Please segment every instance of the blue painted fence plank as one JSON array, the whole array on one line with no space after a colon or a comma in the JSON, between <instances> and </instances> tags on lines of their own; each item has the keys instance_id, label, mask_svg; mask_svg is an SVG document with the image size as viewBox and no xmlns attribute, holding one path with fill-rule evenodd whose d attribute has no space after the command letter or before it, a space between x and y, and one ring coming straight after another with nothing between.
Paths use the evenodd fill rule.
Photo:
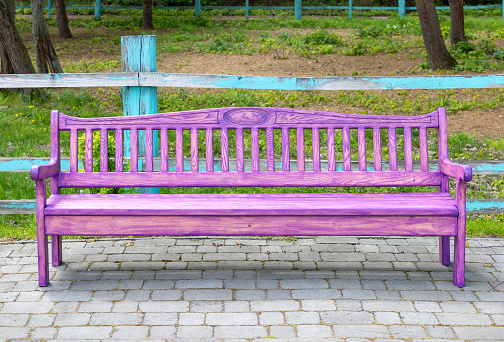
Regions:
<instances>
[{"instance_id":1,"label":"blue painted fence plank","mask_svg":"<svg viewBox=\"0 0 504 342\"><path fill-rule=\"evenodd\" d=\"M459 89L482 88L504 88L504 74L490 75L421 76L411 77L400 76L394 77L381 77L377 76L365 77L275 77L223 75L187 74L152 72L142 72L70 74L48 74L14 75L0 74L0 80L1 88L35 88L58 87L94 87L115 86L168 87L219 88L229 89L233 88L261 90L265 89L276 90L359 90L412 89Z\"/></svg>"}]
</instances>

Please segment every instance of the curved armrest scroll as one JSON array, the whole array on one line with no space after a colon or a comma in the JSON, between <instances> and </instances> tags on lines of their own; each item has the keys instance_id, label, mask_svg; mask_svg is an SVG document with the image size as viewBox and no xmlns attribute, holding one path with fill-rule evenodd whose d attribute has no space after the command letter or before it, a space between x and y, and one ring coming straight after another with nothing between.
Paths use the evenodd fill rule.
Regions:
<instances>
[{"instance_id":1,"label":"curved armrest scroll","mask_svg":"<svg viewBox=\"0 0 504 342\"><path fill-rule=\"evenodd\" d=\"M32 180L39 181L47 178L56 176L59 172L60 168L59 167L59 162L55 160L51 159L49 163L44 165L38 165L32 166L31 171L31 176Z\"/></svg>"},{"instance_id":2,"label":"curved armrest scroll","mask_svg":"<svg viewBox=\"0 0 504 342\"><path fill-rule=\"evenodd\" d=\"M439 170L444 174L449 176L466 182L471 181L472 177L472 170L471 166L458 164L452 162L446 158L442 158L439 166Z\"/></svg>"}]
</instances>

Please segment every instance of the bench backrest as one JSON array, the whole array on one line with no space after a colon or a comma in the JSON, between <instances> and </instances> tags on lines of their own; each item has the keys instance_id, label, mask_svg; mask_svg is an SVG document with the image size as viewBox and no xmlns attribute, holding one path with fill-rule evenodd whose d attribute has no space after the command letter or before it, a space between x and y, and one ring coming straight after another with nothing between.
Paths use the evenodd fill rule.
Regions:
<instances>
[{"instance_id":1,"label":"bench backrest","mask_svg":"<svg viewBox=\"0 0 504 342\"><path fill-rule=\"evenodd\" d=\"M70 131L70 171L58 174L58 187L239 186L440 186L443 178L439 171L429 171L428 144L438 143L438 157L447 156L446 114L443 107L430 114L418 116L387 116L361 115L278 108L233 107L128 117L82 118L68 116L57 111L52 111L51 138L51 158L60 160L60 131ZM100 148L99 171L93 168L93 132L96 140L99 133ZM82 170L79 166L79 139L86 142ZM419 168L414 166L414 154L420 156ZM138 143L145 140L145 150L139 149ZM115 136L113 146L109 146L110 136ZM109 155L109 147L115 147L114 155ZM114 168L109 171L109 161L113 159ZM373 161L368 161L366 147ZM439 132L431 135L430 129ZM367 148L366 140L372 141Z\"/></svg>"}]
</instances>

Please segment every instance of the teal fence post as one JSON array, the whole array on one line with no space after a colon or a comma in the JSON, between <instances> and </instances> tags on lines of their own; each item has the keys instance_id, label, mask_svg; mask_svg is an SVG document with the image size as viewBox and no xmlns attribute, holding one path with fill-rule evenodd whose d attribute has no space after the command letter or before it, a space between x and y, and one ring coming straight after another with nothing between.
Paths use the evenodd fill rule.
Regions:
<instances>
[{"instance_id":1,"label":"teal fence post","mask_svg":"<svg viewBox=\"0 0 504 342\"><path fill-rule=\"evenodd\" d=\"M198 18L200 17L201 9L201 0L195 0L195 17Z\"/></svg>"},{"instance_id":2,"label":"teal fence post","mask_svg":"<svg viewBox=\"0 0 504 342\"><path fill-rule=\"evenodd\" d=\"M156 72L156 37L152 35L144 35L140 36L121 36L122 72ZM150 114L154 114L158 112L157 87L128 86L123 88L123 116L133 116ZM138 131L138 143L139 161L138 170L143 172L143 161L145 157L145 131ZM129 132L125 132L124 139L124 157L130 157L130 145ZM153 135L153 145L154 157L159 157L159 147L157 130ZM142 193L160 193L160 188L141 188L136 191Z\"/></svg>"},{"instance_id":3,"label":"teal fence post","mask_svg":"<svg viewBox=\"0 0 504 342\"><path fill-rule=\"evenodd\" d=\"M101 18L101 0L95 0L95 19L100 20Z\"/></svg>"},{"instance_id":4,"label":"teal fence post","mask_svg":"<svg viewBox=\"0 0 504 342\"><path fill-rule=\"evenodd\" d=\"M297 20L301 20L302 18L302 0L295 0L294 6L295 12L295 17Z\"/></svg>"},{"instance_id":5,"label":"teal fence post","mask_svg":"<svg viewBox=\"0 0 504 342\"><path fill-rule=\"evenodd\" d=\"M249 19L249 0L246 0L245 7L246 5L246 19Z\"/></svg>"},{"instance_id":6,"label":"teal fence post","mask_svg":"<svg viewBox=\"0 0 504 342\"><path fill-rule=\"evenodd\" d=\"M398 14L400 17L404 17L406 16L405 1L406 0L398 0Z\"/></svg>"},{"instance_id":7,"label":"teal fence post","mask_svg":"<svg viewBox=\"0 0 504 342\"><path fill-rule=\"evenodd\" d=\"M51 18L51 0L48 0L48 18Z\"/></svg>"},{"instance_id":8,"label":"teal fence post","mask_svg":"<svg viewBox=\"0 0 504 342\"><path fill-rule=\"evenodd\" d=\"M352 19L352 0L349 0L348 11L349 9L349 19Z\"/></svg>"}]
</instances>

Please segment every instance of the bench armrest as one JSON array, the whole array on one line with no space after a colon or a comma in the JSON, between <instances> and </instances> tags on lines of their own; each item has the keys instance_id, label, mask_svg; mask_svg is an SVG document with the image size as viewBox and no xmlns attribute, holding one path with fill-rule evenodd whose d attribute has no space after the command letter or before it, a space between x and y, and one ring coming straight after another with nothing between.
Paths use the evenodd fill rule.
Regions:
<instances>
[{"instance_id":1,"label":"bench armrest","mask_svg":"<svg viewBox=\"0 0 504 342\"><path fill-rule=\"evenodd\" d=\"M472 170L471 166L458 164L452 162L447 158L442 158L439 166L439 170L444 174L459 180L465 181L466 182L471 181L472 177Z\"/></svg>"},{"instance_id":2,"label":"bench armrest","mask_svg":"<svg viewBox=\"0 0 504 342\"><path fill-rule=\"evenodd\" d=\"M49 163L44 165L38 165L32 166L31 171L31 176L32 180L39 181L47 178L56 176L59 173L60 169L59 161L52 159L51 159Z\"/></svg>"}]
</instances>

